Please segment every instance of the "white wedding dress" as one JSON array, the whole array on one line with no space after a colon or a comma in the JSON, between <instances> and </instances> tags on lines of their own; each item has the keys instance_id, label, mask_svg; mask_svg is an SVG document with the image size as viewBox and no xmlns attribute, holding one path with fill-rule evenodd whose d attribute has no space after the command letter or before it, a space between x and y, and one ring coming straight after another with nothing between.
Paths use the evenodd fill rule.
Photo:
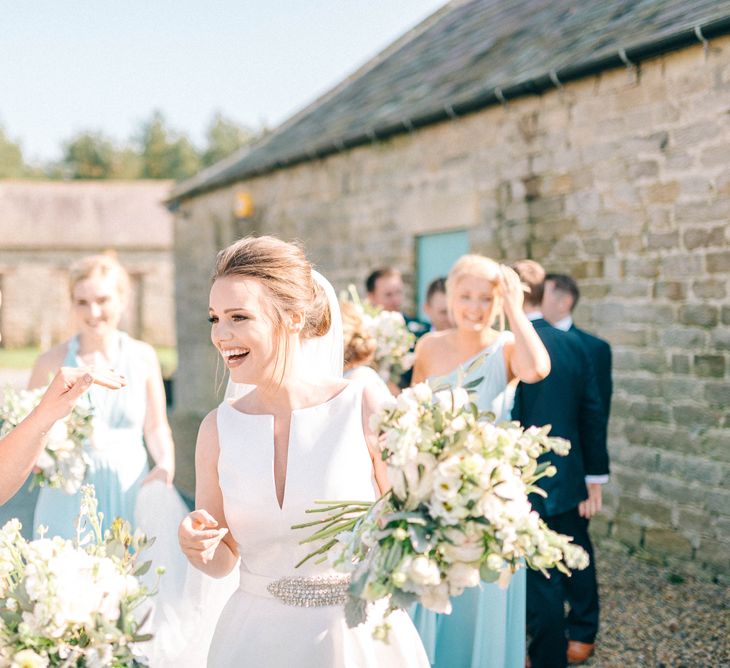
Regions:
<instances>
[{"instance_id":1,"label":"white wedding dress","mask_svg":"<svg viewBox=\"0 0 730 668\"><path fill-rule=\"evenodd\" d=\"M286 481L283 506L279 507L274 485L273 468L274 447L273 416L244 414L225 401L217 410L220 455L218 469L226 519L240 552L240 585L223 610L212 641L208 659L209 668L239 668L245 665L260 668L427 668L429 664L415 628L404 611L393 612L387 619L391 629L388 643L373 639L373 628L382 621L382 606L371 606L368 622L352 629L347 627L343 604L315 607L299 607L286 604L269 593L268 585L281 577L307 577L335 574L327 563L314 564L312 559L297 570L294 565L314 549L311 544L299 545L299 541L308 535L308 530L291 530L291 525L313 519L304 513L317 500L372 500L376 498L371 462L363 430L361 383L352 382L327 402L292 412Z\"/></svg>"},{"instance_id":2,"label":"white wedding dress","mask_svg":"<svg viewBox=\"0 0 730 668\"><path fill-rule=\"evenodd\" d=\"M392 628L388 645L372 639L372 630L377 621L377 607L368 624L348 630L342 605L323 607L290 607L273 598L266 589L269 582L283 575L303 576L328 571L324 566L293 567L308 551L298 544L307 532L289 529L317 499L375 499L371 464L362 426L361 385L353 383L325 404L293 412L283 509L278 507L273 480L273 419L269 416L242 414L229 405L254 387L230 382L217 414L220 452L218 467L226 517L243 558L238 567L223 579L213 579L187 564L178 547L171 558L169 546L176 543L177 526L187 510L175 492L161 485L149 485L148 493L139 497L137 522L148 534L159 539L145 557L168 567L159 594L151 600L152 614L144 629L153 631L154 639L143 648L151 668L203 668L207 664L213 668L232 666L239 668L315 667L320 668L428 668L429 664L415 628L402 611L388 617ZM303 342L304 357L312 376L342 376L343 348L342 323L335 290L326 279L313 270L313 276L327 292L333 323L327 335ZM155 579L153 569L146 577L151 587Z\"/></svg>"}]
</instances>

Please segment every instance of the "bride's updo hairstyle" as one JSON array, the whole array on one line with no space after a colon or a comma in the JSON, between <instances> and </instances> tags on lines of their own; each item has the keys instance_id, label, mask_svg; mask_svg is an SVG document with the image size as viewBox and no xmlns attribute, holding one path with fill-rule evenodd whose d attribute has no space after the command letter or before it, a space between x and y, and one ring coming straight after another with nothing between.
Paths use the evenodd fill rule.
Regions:
<instances>
[{"instance_id":1,"label":"bride's updo hairstyle","mask_svg":"<svg viewBox=\"0 0 730 668\"><path fill-rule=\"evenodd\" d=\"M500 330L504 329L504 317L501 297L497 289L500 275L500 264L487 257L475 254L468 254L459 258L449 272L446 283L446 289L448 308L451 313L456 289L460 280L466 276L470 276L484 279L492 285L493 291L492 322L499 318Z\"/></svg>"},{"instance_id":2,"label":"bride's updo hairstyle","mask_svg":"<svg viewBox=\"0 0 730 668\"><path fill-rule=\"evenodd\" d=\"M315 338L328 333L331 323L331 316L328 298L323 288L312 276L312 266L299 245L285 242L273 236L244 237L221 251L217 255L213 280L232 276L257 280L266 288L271 298L269 304L274 326L279 331L283 331L286 313L304 312L305 322L301 334L301 338Z\"/></svg>"}]
</instances>

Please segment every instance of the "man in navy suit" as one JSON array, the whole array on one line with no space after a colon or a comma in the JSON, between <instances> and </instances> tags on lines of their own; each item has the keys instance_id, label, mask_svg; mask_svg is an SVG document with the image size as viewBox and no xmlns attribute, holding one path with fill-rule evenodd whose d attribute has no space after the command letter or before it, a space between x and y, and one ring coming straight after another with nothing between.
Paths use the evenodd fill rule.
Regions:
<instances>
[{"instance_id":1,"label":"man in navy suit","mask_svg":"<svg viewBox=\"0 0 730 668\"><path fill-rule=\"evenodd\" d=\"M366 279L365 285L368 300L373 306L378 306L387 311L394 311L401 312L409 330L418 338L429 331L429 326L425 323L402 312L404 297L404 286L401 272L391 267L382 267L371 272ZM412 368L401 375L398 387L405 388L411 384Z\"/></svg>"},{"instance_id":2,"label":"man in navy suit","mask_svg":"<svg viewBox=\"0 0 730 668\"><path fill-rule=\"evenodd\" d=\"M556 328L574 333L580 338L594 365L604 410L608 420L612 393L612 351L608 342L575 326L573 321L572 314L580 298L580 292L576 281L571 277L564 274L548 273L545 279L545 285L542 303L542 311L546 320Z\"/></svg>"},{"instance_id":3,"label":"man in navy suit","mask_svg":"<svg viewBox=\"0 0 730 668\"><path fill-rule=\"evenodd\" d=\"M368 301L374 306L378 306L387 311L394 311L401 312L410 331L418 337L426 333L429 329L428 325L415 318L410 317L402 311L404 299L404 286L401 272L391 267L382 267L371 272L366 279L365 284Z\"/></svg>"},{"instance_id":4,"label":"man in navy suit","mask_svg":"<svg viewBox=\"0 0 730 668\"><path fill-rule=\"evenodd\" d=\"M534 495L531 499L533 506L552 529L574 537L574 541L589 552L591 563L588 569L574 572L570 579L554 569L548 579L538 571L527 571L527 621L532 640L528 651L532 668L558 668L587 660L593 651L598 624L598 594L592 547L588 532L589 518L600 509L600 485L593 476L607 477L608 473L608 456L606 444L607 417L600 394L593 365L587 352L577 335L554 328L545 320L541 311L545 273L538 263L527 260L516 263L514 268L531 291L525 296L524 309L549 353L551 360L551 373L542 381L529 385L521 383L517 387L512 417L525 426L552 424L551 435L563 437L572 442L569 455L562 457L549 453L546 457L558 469L555 476L543 479L538 483L548 494L547 499ZM570 612L566 620L564 613L565 600L570 602Z\"/></svg>"}]
</instances>

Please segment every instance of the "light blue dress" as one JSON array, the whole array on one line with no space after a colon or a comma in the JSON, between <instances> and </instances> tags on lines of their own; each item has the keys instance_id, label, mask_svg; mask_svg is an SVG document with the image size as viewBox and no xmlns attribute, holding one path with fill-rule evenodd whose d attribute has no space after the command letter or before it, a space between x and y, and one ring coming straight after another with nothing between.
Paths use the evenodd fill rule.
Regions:
<instances>
[{"instance_id":1,"label":"light blue dress","mask_svg":"<svg viewBox=\"0 0 730 668\"><path fill-rule=\"evenodd\" d=\"M137 353L134 341L126 333L118 332L118 356L110 361L110 366L126 378L127 386L114 392L94 384L80 401L90 402L94 411L94 434L91 442L86 444L86 451L92 462L84 482L95 485L99 511L104 515L103 526L107 529L114 517L121 517L134 523L134 511L139 485L148 472L147 454L143 442L143 430L146 408L146 384L148 368ZM68 494L59 489L42 488L39 495L34 516L34 536L40 524L49 527L48 536L59 535L66 538L75 537L75 522L80 508L80 493ZM70 340L64 366L84 366L78 358L79 340L75 337Z\"/></svg>"},{"instance_id":2,"label":"light blue dress","mask_svg":"<svg viewBox=\"0 0 730 668\"><path fill-rule=\"evenodd\" d=\"M482 583L481 587L467 588L461 596L452 599L453 612L449 615L436 614L417 604L412 611L412 617L424 643L432 666L439 668L524 668L525 662L526 579L525 570L520 568L505 591L496 584ZM479 409L492 411L499 421L509 419L513 400L513 390L508 383L503 347L512 334L505 332L492 344L459 367L464 370L481 355L487 355L482 363L463 378L463 384L482 377L481 383L473 390ZM459 368L450 374L432 380L443 381L452 385L457 383Z\"/></svg>"}]
</instances>

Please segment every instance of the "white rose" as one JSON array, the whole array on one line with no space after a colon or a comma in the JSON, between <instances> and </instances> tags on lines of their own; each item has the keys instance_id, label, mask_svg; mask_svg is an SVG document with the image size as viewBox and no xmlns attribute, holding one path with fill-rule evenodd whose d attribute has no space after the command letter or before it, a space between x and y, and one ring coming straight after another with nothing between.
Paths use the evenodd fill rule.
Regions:
<instances>
[{"instance_id":1,"label":"white rose","mask_svg":"<svg viewBox=\"0 0 730 668\"><path fill-rule=\"evenodd\" d=\"M411 390L416 399L420 403L426 403L430 402L433 396L432 390L428 383L424 382L421 382L411 388Z\"/></svg>"},{"instance_id":2,"label":"white rose","mask_svg":"<svg viewBox=\"0 0 730 668\"><path fill-rule=\"evenodd\" d=\"M479 569L472 565L462 562L455 562L449 569L447 575L449 583L462 589L477 586L480 582L480 578Z\"/></svg>"},{"instance_id":3,"label":"white rose","mask_svg":"<svg viewBox=\"0 0 730 668\"><path fill-rule=\"evenodd\" d=\"M487 491L477 503L476 509L476 513L486 518L492 524L497 525L501 525L504 508L504 503L491 491Z\"/></svg>"},{"instance_id":4,"label":"white rose","mask_svg":"<svg viewBox=\"0 0 730 668\"><path fill-rule=\"evenodd\" d=\"M483 544L479 535L474 532L471 536L458 529L448 529L445 533L450 542L444 542L441 548L446 559L451 563L462 562L467 563L480 561L484 551Z\"/></svg>"},{"instance_id":5,"label":"white rose","mask_svg":"<svg viewBox=\"0 0 730 668\"><path fill-rule=\"evenodd\" d=\"M432 586L438 585L441 581L441 577L439 568L436 562L423 555L420 555L413 558L410 564L408 574L410 579L417 585Z\"/></svg>"},{"instance_id":6,"label":"white rose","mask_svg":"<svg viewBox=\"0 0 730 668\"><path fill-rule=\"evenodd\" d=\"M446 614L450 614L452 610L450 599L448 586L445 582L435 587L430 587L421 595L420 600L421 604L428 609L438 613Z\"/></svg>"}]
</instances>

